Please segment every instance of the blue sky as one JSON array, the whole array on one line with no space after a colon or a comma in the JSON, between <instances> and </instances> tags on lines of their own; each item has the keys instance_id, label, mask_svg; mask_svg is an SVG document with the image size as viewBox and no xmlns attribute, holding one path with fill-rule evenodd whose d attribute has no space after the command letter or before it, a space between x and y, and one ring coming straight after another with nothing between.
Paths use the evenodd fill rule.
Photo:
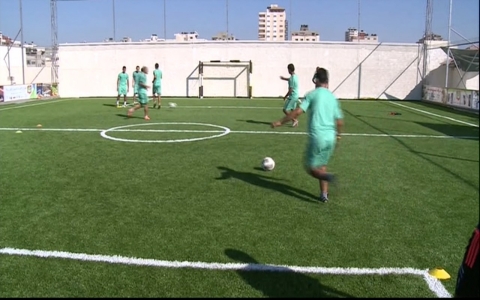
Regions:
<instances>
[{"instance_id":1,"label":"blue sky","mask_svg":"<svg viewBox=\"0 0 480 300\"><path fill-rule=\"evenodd\" d=\"M257 40L258 12L263 11L271 4L277 4L287 9L287 18L291 15L290 28L297 30L301 24L308 24L311 29L319 31L322 41L343 41L345 29L358 26L358 0L229 0L229 31L239 39L248 40ZM361 0L361 28L367 32L378 34L381 42L415 43L424 33L426 0ZM58 16L59 42L98 42L113 36L112 0L83 0L85 1L58 1ZM227 27L226 0L166 0L167 38L173 38L174 33L185 31L197 31L201 38L209 39L218 32L225 31ZM115 0L116 15L116 39L129 36L135 41L149 37L153 33L157 33L162 39L164 34L163 7L163 0ZM24 37L25 41L47 46L51 44L50 15L50 0L23 0ZM467 38L477 41L479 36L479 0L453 0L452 27ZM0 31L13 38L20 28L19 0L0 0ZM449 0L434 0L433 31L446 39L448 34L448 18ZM462 41L461 37L452 32L452 41Z\"/></svg>"}]
</instances>

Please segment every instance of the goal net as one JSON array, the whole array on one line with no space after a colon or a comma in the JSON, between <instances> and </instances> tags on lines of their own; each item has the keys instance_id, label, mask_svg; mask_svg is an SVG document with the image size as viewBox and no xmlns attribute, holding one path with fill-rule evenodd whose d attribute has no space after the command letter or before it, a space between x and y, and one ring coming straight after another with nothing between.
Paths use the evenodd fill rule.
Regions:
<instances>
[{"instance_id":1,"label":"goal net","mask_svg":"<svg viewBox=\"0 0 480 300\"><path fill-rule=\"evenodd\" d=\"M187 97L197 97L201 98L208 97L219 97L252 98L251 78L252 68L252 61L241 61L237 60L223 61L200 61L197 67L187 79Z\"/></svg>"}]
</instances>

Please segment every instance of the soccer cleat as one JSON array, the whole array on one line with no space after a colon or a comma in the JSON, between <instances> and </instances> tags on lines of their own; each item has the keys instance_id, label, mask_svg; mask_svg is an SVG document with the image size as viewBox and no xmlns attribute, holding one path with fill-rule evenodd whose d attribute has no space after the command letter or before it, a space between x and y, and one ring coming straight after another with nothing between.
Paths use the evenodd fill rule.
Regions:
<instances>
[{"instance_id":1,"label":"soccer cleat","mask_svg":"<svg viewBox=\"0 0 480 300\"><path fill-rule=\"evenodd\" d=\"M162 108L161 107L160 103L157 108L158 109Z\"/></svg>"},{"instance_id":2,"label":"soccer cleat","mask_svg":"<svg viewBox=\"0 0 480 300\"><path fill-rule=\"evenodd\" d=\"M322 194L321 196L320 194L319 200L324 203L328 202L329 201L328 197L328 193L327 196L325 196Z\"/></svg>"},{"instance_id":3,"label":"soccer cleat","mask_svg":"<svg viewBox=\"0 0 480 300\"><path fill-rule=\"evenodd\" d=\"M297 127L299 122L297 121L299 120L295 120L292 125L292 127Z\"/></svg>"}]
</instances>

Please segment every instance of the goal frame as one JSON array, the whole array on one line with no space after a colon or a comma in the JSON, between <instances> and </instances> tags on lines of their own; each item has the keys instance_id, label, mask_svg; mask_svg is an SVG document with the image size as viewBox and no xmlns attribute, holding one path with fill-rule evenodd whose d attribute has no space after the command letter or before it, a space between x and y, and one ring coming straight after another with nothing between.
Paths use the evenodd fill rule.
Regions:
<instances>
[{"instance_id":1,"label":"goal frame","mask_svg":"<svg viewBox=\"0 0 480 300\"><path fill-rule=\"evenodd\" d=\"M204 97L204 91L203 80L230 80L234 82L234 98L242 98L237 96L237 80L245 71L247 78L247 98L252 99L252 87L251 83L252 65L252 61L231 60L227 61L215 60L211 60L209 61L199 61L199 62L196 68L190 75L187 79L187 97L190 98L189 88L189 84L190 80L198 80L199 84L198 91L198 98L203 99ZM228 76L230 77L222 76L214 77L204 76L204 67L209 67L224 68L229 67L238 68L239 70L236 76ZM192 77L192 76L198 69L198 73L197 77Z\"/></svg>"}]
</instances>

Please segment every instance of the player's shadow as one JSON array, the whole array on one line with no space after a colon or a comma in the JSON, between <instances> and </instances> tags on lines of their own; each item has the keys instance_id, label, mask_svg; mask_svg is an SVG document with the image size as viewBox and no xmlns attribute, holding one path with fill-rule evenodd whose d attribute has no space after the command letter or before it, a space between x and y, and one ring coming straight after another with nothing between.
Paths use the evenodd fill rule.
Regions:
<instances>
[{"instance_id":1,"label":"player's shadow","mask_svg":"<svg viewBox=\"0 0 480 300\"><path fill-rule=\"evenodd\" d=\"M113 107L117 107L117 105L115 104L108 104L104 103L103 106Z\"/></svg>"},{"instance_id":2,"label":"player's shadow","mask_svg":"<svg viewBox=\"0 0 480 300\"><path fill-rule=\"evenodd\" d=\"M278 181L285 181L283 180L274 178L258 174L247 172L236 171L230 168L219 166L221 167L217 167L222 173L220 177L216 178L218 180L224 180L234 178L250 184L252 185L279 192L287 196L293 197L303 201L310 202L317 202L317 197L307 192ZM257 170L263 170L260 168L254 168Z\"/></svg>"},{"instance_id":3,"label":"player's shadow","mask_svg":"<svg viewBox=\"0 0 480 300\"><path fill-rule=\"evenodd\" d=\"M270 125L272 123L270 122L259 121L253 120L238 120L236 121L244 122L252 124Z\"/></svg>"},{"instance_id":4,"label":"player's shadow","mask_svg":"<svg viewBox=\"0 0 480 300\"><path fill-rule=\"evenodd\" d=\"M264 297L275 298L353 298L353 296L324 285L319 280L301 273L294 272L290 269L286 267L269 267L261 264L248 254L238 250L230 249L225 249L225 255L239 263L249 264L242 269L235 272L248 284L253 288L263 293Z\"/></svg>"},{"instance_id":5,"label":"player's shadow","mask_svg":"<svg viewBox=\"0 0 480 300\"><path fill-rule=\"evenodd\" d=\"M406 150L427 162L435 166L439 169L442 170L458 180L466 184L472 188L478 191L478 182L474 182L467 179L452 171L446 167L441 164L436 162L427 156L422 154L422 152L418 152L406 143L399 138L394 136L391 136L392 139L396 141L399 145L403 146ZM378 131L383 134L389 134L386 131L356 116L356 115L344 108L343 107L343 112L353 117L359 121L367 125L373 129Z\"/></svg>"},{"instance_id":6,"label":"player's shadow","mask_svg":"<svg viewBox=\"0 0 480 300\"><path fill-rule=\"evenodd\" d=\"M125 118L126 119L136 118L137 119L143 119L143 117L133 115L130 117L126 114L124 114L120 113L116 114L116 116Z\"/></svg>"}]
</instances>

